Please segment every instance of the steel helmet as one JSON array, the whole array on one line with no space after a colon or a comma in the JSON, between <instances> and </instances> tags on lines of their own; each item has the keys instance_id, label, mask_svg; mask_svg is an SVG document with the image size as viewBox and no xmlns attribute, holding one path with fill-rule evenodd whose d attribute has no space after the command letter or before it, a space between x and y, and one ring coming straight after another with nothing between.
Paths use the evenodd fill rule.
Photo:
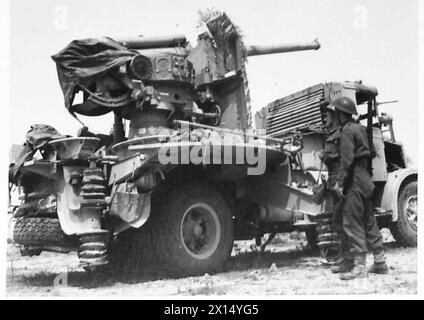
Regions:
<instances>
[{"instance_id":1,"label":"steel helmet","mask_svg":"<svg viewBox=\"0 0 424 320\"><path fill-rule=\"evenodd\" d=\"M354 115L358 115L357 109L355 104L353 100L347 97L340 97L336 99L335 99L327 108L331 110L338 110L345 113Z\"/></svg>"}]
</instances>

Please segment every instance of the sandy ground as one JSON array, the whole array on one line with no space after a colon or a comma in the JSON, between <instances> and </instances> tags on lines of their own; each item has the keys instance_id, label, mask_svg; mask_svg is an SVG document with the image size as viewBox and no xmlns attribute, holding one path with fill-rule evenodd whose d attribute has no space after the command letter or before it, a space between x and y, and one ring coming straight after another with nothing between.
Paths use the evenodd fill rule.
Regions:
<instances>
[{"instance_id":1,"label":"sandy ground","mask_svg":"<svg viewBox=\"0 0 424 320\"><path fill-rule=\"evenodd\" d=\"M139 279L121 280L113 276L106 278L89 276L78 265L78 261L75 253L66 254L43 253L37 257L21 257L18 250L12 245L8 246L7 266L7 296L23 297L36 296L68 296L72 297L91 296L131 296L135 297L160 296L187 296L210 295L216 296L229 295L236 295L243 299L252 296L279 295L314 294L417 294L417 265L416 248L400 248L386 235L386 246L387 260L390 270L389 275L378 275L370 274L368 278L349 281L342 281L327 268L320 263L320 258L307 245L303 233L293 233L277 237L267 248L265 252L259 252L251 242L236 242L230 259L225 268L225 272L218 274L176 279L162 279L158 277L145 276ZM368 264L372 264L372 258L368 256Z\"/></svg>"}]
</instances>

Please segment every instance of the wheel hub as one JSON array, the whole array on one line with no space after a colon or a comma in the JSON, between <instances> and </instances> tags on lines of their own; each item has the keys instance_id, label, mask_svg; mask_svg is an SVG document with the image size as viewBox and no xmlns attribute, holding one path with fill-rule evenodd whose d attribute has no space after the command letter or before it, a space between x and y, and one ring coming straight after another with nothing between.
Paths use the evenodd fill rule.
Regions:
<instances>
[{"instance_id":1,"label":"wheel hub","mask_svg":"<svg viewBox=\"0 0 424 320\"><path fill-rule=\"evenodd\" d=\"M198 259L202 259L210 257L216 250L220 240L221 226L217 215L214 209L206 203L199 203L190 206L183 215L180 231L181 238L185 249L189 254Z\"/></svg>"},{"instance_id":2,"label":"wheel hub","mask_svg":"<svg viewBox=\"0 0 424 320\"><path fill-rule=\"evenodd\" d=\"M405 209L406 215L410 224L414 226L416 229L417 225L417 200L417 195L413 195L408 198L405 205Z\"/></svg>"},{"instance_id":3,"label":"wheel hub","mask_svg":"<svg viewBox=\"0 0 424 320\"><path fill-rule=\"evenodd\" d=\"M194 227L194 235L198 237L201 237L203 235L204 231L202 227L198 224Z\"/></svg>"}]
</instances>

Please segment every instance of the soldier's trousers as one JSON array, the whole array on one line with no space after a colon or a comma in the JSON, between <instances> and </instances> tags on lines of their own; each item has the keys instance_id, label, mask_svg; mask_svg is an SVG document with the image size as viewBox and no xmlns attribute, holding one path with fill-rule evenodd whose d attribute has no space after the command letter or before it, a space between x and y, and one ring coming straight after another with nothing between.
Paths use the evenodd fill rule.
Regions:
<instances>
[{"instance_id":1,"label":"soldier's trousers","mask_svg":"<svg viewBox=\"0 0 424 320\"><path fill-rule=\"evenodd\" d=\"M350 257L349 253L350 247L349 249L348 242L346 232L344 231L343 224L343 211L342 213L344 201L343 200L333 193L334 205L334 209L333 224L334 228L338 235L338 238L341 243L341 252L343 257Z\"/></svg>"},{"instance_id":2,"label":"soldier's trousers","mask_svg":"<svg viewBox=\"0 0 424 320\"><path fill-rule=\"evenodd\" d=\"M372 204L370 198L365 196L363 192L359 188L351 187L346 190L346 198L344 199L341 211L342 215L344 232L347 238L347 244L352 253L357 254L362 254L368 252L368 250L377 255L383 252L383 248L382 237L374 216Z\"/></svg>"}]
</instances>

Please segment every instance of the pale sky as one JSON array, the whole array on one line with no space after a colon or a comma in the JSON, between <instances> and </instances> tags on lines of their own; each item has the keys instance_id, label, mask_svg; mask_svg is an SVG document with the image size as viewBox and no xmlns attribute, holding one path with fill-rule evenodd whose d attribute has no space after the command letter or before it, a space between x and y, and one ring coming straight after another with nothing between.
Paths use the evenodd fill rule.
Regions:
<instances>
[{"instance_id":1,"label":"pale sky","mask_svg":"<svg viewBox=\"0 0 424 320\"><path fill-rule=\"evenodd\" d=\"M352 0L348 1L316 0L207 1L195 0L173 1L158 0L152 1L56 0L34 1L15 0L10 2L11 44L10 143L22 143L30 125L34 123L44 123L52 125L62 133L75 135L80 125L66 111L57 77L55 65L50 56L58 52L74 39L101 36L117 36L158 35L181 33L187 35L194 46L194 31L198 18L197 10L212 7L226 12L241 29L245 37L245 43L251 44L304 42L318 38L322 46L321 50L251 57L248 63L248 76L253 107L257 110L274 100L320 82L329 81L360 80L379 89L379 101L399 100L399 103L382 106L381 110L393 114L396 138L404 143L406 152L414 164L418 163L418 0ZM108 133L112 124L112 117L107 116L99 118L80 117L95 131Z\"/></svg>"}]
</instances>

